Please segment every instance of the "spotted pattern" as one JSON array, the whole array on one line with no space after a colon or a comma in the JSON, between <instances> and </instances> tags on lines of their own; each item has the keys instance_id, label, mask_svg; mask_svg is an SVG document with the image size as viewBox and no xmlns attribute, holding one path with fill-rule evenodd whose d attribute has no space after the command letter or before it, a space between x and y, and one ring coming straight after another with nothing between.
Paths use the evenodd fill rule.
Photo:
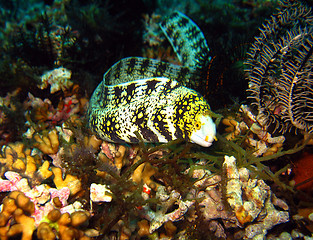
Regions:
<instances>
[{"instance_id":1,"label":"spotted pattern","mask_svg":"<svg viewBox=\"0 0 313 240\"><path fill-rule=\"evenodd\" d=\"M140 79L146 79L156 77L164 77L172 79L177 81L187 87L192 88L197 88L201 82L200 76L195 68L188 67L190 68L180 66L157 60L147 58L137 57L131 57L122 59L112 66L104 75L103 80L106 85L115 85L128 82L134 81Z\"/></svg>"},{"instance_id":2,"label":"spotted pattern","mask_svg":"<svg viewBox=\"0 0 313 240\"><path fill-rule=\"evenodd\" d=\"M135 57L125 58L113 65L104 75L103 80L98 86L90 99L87 117L90 128L103 140L120 143L135 143L139 141L135 133L137 132L145 142L166 142L180 138L190 142L190 137L198 128L200 120L203 116L209 116L211 112L208 104L202 96L192 89L201 86L201 80L198 73L199 65L203 58L207 58L208 49L203 34L194 22L184 15L176 12L161 24L161 28L170 41L184 66L179 66L151 59Z\"/></svg>"},{"instance_id":3,"label":"spotted pattern","mask_svg":"<svg viewBox=\"0 0 313 240\"><path fill-rule=\"evenodd\" d=\"M179 138L189 141L191 132L194 130L195 123L199 114L208 114L209 110L209 106L203 97L195 91L180 85L177 81L166 78L151 78L110 86L104 85L102 82L96 89L93 96L90 101L90 105L88 113L90 126L94 132L98 133L99 137L105 140L122 143L123 142L138 142L135 132L139 133L144 141L149 142L167 142ZM115 95L118 91L119 95Z\"/></svg>"},{"instance_id":4,"label":"spotted pattern","mask_svg":"<svg viewBox=\"0 0 313 240\"><path fill-rule=\"evenodd\" d=\"M209 53L209 49L205 38L202 32L196 24L190 19L181 12L177 11L173 13L160 24L161 29L167 38L170 42L180 61L184 66L191 68L201 68L205 61L210 61Z\"/></svg>"}]
</instances>

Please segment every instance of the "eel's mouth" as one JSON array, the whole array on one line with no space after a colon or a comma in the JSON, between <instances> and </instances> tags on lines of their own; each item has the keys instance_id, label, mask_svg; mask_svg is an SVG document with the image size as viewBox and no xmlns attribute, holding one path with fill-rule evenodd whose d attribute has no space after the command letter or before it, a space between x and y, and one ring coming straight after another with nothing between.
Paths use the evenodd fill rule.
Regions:
<instances>
[{"instance_id":1,"label":"eel's mouth","mask_svg":"<svg viewBox=\"0 0 313 240\"><path fill-rule=\"evenodd\" d=\"M195 143L203 147L210 147L215 139L215 136L211 136L207 135L204 137L196 133L195 133L193 134L192 134L190 138L191 142Z\"/></svg>"},{"instance_id":2,"label":"eel's mouth","mask_svg":"<svg viewBox=\"0 0 313 240\"><path fill-rule=\"evenodd\" d=\"M200 116L200 123L202 124L201 128L196 130L191 133L190 138L191 142L195 143L203 147L210 147L212 144L215 139L216 141L216 128L215 124L210 116L206 115L204 116Z\"/></svg>"}]
</instances>

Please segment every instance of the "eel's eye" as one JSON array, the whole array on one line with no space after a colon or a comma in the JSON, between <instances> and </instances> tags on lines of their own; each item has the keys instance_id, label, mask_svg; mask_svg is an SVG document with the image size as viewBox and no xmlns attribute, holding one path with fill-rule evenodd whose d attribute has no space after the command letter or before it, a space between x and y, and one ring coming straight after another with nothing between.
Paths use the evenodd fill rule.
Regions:
<instances>
[{"instance_id":1,"label":"eel's eye","mask_svg":"<svg viewBox=\"0 0 313 240\"><path fill-rule=\"evenodd\" d=\"M201 124L198 120L195 124L195 129L198 130L201 128Z\"/></svg>"}]
</instances>

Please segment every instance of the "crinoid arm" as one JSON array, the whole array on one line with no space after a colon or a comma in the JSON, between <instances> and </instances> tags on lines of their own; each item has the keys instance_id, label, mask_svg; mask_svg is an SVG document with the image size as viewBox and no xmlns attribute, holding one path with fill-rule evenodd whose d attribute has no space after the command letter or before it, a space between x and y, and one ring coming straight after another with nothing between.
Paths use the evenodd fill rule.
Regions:
<instances>
[{"instance_id":1,"label":"crinoid arm","mask_svg":"<svg viewBox=\"0 0 313 240\"><path fill-rule=\"evenodd\" d=\"M313 77L312 73L313 57L313 19L312 10L300 2L292 2L284 1L280 12L272 16L260 29L260 35L256 37L254 42L248 54L248 58L246 62L249 85L248 91L253 102L257 107L259 114L259 118L264 120L268 126L273 124L275 129L284 132L294 129L310 133L313 131Z\"/></svg>"}]
</instances>

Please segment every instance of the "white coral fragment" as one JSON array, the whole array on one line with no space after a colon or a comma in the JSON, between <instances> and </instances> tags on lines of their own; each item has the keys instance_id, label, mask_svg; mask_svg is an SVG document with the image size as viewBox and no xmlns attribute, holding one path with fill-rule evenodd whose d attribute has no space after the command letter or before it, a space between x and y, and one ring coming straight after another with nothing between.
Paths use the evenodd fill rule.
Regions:
<instances>
[{"instance_id":1,"label":"white coral fragment","mask_svg":"<svg viewBox=\"0 0 313 240\"><path fill-rule=\"evenodd\" d=\"M223 167L226 171L227 180L226 189L226 195L228 202L232 208L236 208L236 206L242 206L242 203L243 204L241 195L242 195L241 187L241 183L239 179L239 174L238 170L236 166L236 160L233 156L229 157L230 156L225 156L225 160L223 164Z\"/></svg>"},{"instance_id":2,"label":"white coral fragment","mask_svg":"<svg viewBox=\"0 0 313 240\"><path fill-rule=\"evenodd\" d=\"M150 234L159 228L165 223L169 221L173 221L172 222L181 220L190 207L194 204L195 201L183 200L180 193L174 190L172 190L169 195L166 190L164 186L159 186L156 194L156 198L162 203L158 205L156 211L152 210L148 205L143 206L143 212L146 219L151 221L149 230ZM167 213L168 209L172 208L175 204L179 207L171 212Z\"/></svg>"},{"instance_id":3,"label":"white coral fragment","mask_svg":"<svg viewBox=\"0 0 313 240\"><path fill-rule=\"evenodd\" d=\"M90 186L90 200L93 202L111 202L112 200L112 193L108 188L106 185L99 184L93 183Z\"/></svg>"},{"instance_id":4,"label":"white coral fragment","mask_svg":"<svg viewBox=\"0 0 313 240\"><path fill-rule=\"evenodd\" d=\"M55 69L48 72L41 76L41 84L37 86L41 89L44 89L48 87L49 84L50 86L50 93L54 93L60 90L64 91L70 88L73 84L74 83L70 80L71 78L71 71L63 67L60 67Z\"/></svg>"}]
</instances>

